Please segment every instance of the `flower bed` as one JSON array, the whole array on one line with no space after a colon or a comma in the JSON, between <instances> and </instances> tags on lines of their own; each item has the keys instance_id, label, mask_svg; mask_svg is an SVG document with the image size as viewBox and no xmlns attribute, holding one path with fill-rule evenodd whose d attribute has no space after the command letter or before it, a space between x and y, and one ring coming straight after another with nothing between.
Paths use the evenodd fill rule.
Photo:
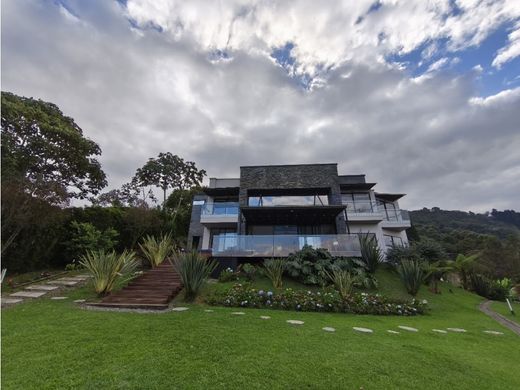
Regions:
<instances>
[{"instance_id":1,"label":"flower bed","mask_svg":"<svg viewBox=\"0 0 520 390\"><path fill-rule=\"evenodd\" d=\"M252 288L243 284L236 284L225 292L218 292L206 299L207 304L235 307L265 308L285 310L352 313L361 314L394 315L411 316L425 313L427 309L427 302L414 299L407 302L390 299L377 294L355 293L344 300L336 290L328 289L316 292L301 290L295 290L288 288L280 292L265 291Z\"/></svg>"}]
</instances>

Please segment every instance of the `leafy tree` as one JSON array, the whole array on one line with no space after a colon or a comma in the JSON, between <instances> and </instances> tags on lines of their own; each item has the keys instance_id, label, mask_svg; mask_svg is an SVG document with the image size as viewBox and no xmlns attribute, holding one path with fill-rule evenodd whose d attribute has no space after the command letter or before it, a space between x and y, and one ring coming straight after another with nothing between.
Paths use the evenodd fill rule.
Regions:
<instances>
[{"instance_id":1,"label":"leafy tree","mask_svg":"<svg viewBox=\"0 0 520 390\"><path fill-rule=\"evenodd\" d=\"M453 270L459 273L459 274L463 288L468 289L469 287L469 277L475 266L476 261L480 255L476 254L470 256L466 256L459 254L455 261L449 263L448 266L451 266Z\"/></svg>"},{"instance_id":2,"label":"leafy tree","mask_svg":"<svg viewBox=\"0 0 520 390\"><path fill-rule=\"evenodd\" d=\"M76 259L88 252L93 251L107 251L113 249L117 243L117 239L119 235L117 231L112 228L109 228L103 231L98 230L97 228L90 223L79 223L76 221L72 221L71 226L71 236L69 241L64 244L75 259Z\"/></svg>"},{"instance_id":3,"label":"leafy tree","mask_svg":"<svg viewBox=\"0 0 520 390\"><path fill-rule=\"evenodd\" d=\"M132 182L141 187L153 186L160 187L163 191L163 207L166 202L166 193L168 189L186 190L192 187L199 187L206 173L206 170L198 170L194 162L186 161L182 158L169 152L165 153L160 153L157 158L150 158L143 167L138 169L134 177Z\"/></svg>"},{"instance_id":4,"label":"leafy tree","mask_svg":"<svg viewBox=\"0 0 520 390\"><path fill-rule=\"evenodd\" d=\"M196 187L188 190L174 190L167 199L165 205L166 210L172 213L172 217L167 222L169 230L172 231L175 237L187 237L191 218L192 202L193 196L201 190L200 188Z\"/></svg>"},{"instance_id":5,"label":"leafy tree","mask_svg":"<svg viewBox=\"0 0 520 390\"><path fill-rule=\"evenodd\" d=\"M151 189L147 190L143 187L137 186L135 182L131 182L122 185L121 189L115 189L101 194L93 201L93 205L119 207L136 207L149 208L148 200L156 204L156 198Z\"/></svg>"},{"instance_id":6,"label":"leafy tree","mask_svg":"<svg viewBox=\"0 0 520 390\"><path fill-rule=\"evenodd\" d=\"M1 122L2 160L2 181L16 181L24 192L54 204L60 204L72 198L84 199L99 192L106 184L106 177L99 163L94 157L101 154L99 146L94 142L84 137L82 130L71 118L64 115L56 105L44 101L21 97L8 92L1 93L2 112Z\"/></svg>"}]
</instances>

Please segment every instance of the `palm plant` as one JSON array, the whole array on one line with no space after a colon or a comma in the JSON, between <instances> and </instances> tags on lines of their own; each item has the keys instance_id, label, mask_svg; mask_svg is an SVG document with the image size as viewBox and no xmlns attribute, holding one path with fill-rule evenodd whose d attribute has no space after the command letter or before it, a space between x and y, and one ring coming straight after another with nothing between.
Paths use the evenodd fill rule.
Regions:
<instances>
[{"instance_id":1,"label":"palm plant","mask_svg":"<svg viewBox=\"0 0 520 390\"><path fill-rule=\"evenodd\" d=\"M168 257L172 250L173 240L169 233L158 238L151 236L146 236L143 241L139 246L144 256L149 262L153 269L159 265Z\"/></svg>"},{"instance_id":2,"label":"palm plant","mask_svg":"<svg viewBox=\"0 0 520 390\"><path fill-rule=\"evenodd\" d=\"M217 263L213 260L209 260L203 257L197 251L187 252L173 252L173 264L180 276L184 286L185 301L194 301L204 284L211 274L217 267Z\"/></svg>"},{"instance_id":3,"label":"palm plant","mask_svg":"<svg viewBox=\"0 0 520 390\"><path fill-rule=\"evenodd\" d=\"M445 261L438 261L433 263L429 264L424 267L425 273L425 281L430 285L432 293L439 294L440 292L438 286L439 281L449 272L454 268Z\"/></svg>"},{"instance_id":4,"label":"palm plant","mask_svg":"<svg viewBox=\"0 0 520 390\"><path fill-rule=\"evenodd\" d=\"M275 289L281 289L283 284L282 277L283 273L286 268L286 261L282 259L272 259L264 261L264 271L266 275L271 281Z\"/></svg>"},{"instance_id":5,"label":"palm plant","mask_svg":"<svg viewBox=\"0 0 520 390\"><path fill-rule=\"evenodd\" d=\"M81 256L80 263L91 275L95 291L100 297L111 292L116 283L123 283L134 277L138 264L135 257L135 253L125 251L121 254L117 255L114 251L108 252L102 250L98 251L88 251L85 255Z\"/></svg>"},{"instance_id":6,"label":"palm plant","mask_svg":"<svg viewBox=\"0 0 520 390\"><path fill-rule=\"evenodd\" d=\"M419 290L421 285L424 281L424 270L422 265L419 261L415 260L403 260L397 267L397 271L403 284L410 295L416 296Z\"/></svg>"},{"instance_id":7,"label":"palm plant","mask_svg":"<svg viewBox=\"0 0 520 390\"><path fill-rule=\"evenodd\" d=\"M479 258L479 254L469 255L471 256L466 256L459 254L454 261L450 262L449 264L452 268L454 270L459 274L463 288L468 290L469 286L469 278L470 274L474 268L476 260Z\"/></svg>"},{"instance_id":8,"label":"palm plant","mask_svg":"<svg viewBox=\"0 0 520 390\"><path fill-rule=\"evenodd\" d=\"M376 239L374 236L367 234L361 234L360 237L360 241L361 259L367 272L374 273L378 267L383 261L384 257L379 247Z\"/></svg>"}]
</instances>

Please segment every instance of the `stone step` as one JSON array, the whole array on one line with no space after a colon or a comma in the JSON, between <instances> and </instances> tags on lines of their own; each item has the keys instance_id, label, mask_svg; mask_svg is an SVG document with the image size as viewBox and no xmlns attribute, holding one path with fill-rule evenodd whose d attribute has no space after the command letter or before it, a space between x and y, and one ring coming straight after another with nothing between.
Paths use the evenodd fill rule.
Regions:
<instances>
[{"instance_id":1,"label":"stone step","mask_svg":"<svg viewBox=\"0 0 520 390\"><path fill-rule=\"evenodd\" d=\"M33 290L46 291L50 291L55 290L59 288L59 286L45 285L32 285L25 287L25 290Z\"/></svg>"},{"instance_id":2,"label":"stone step","mask_svg":"<svg viewBox=\"0 0 520 390\"><path fill-rule=\"evenodd\" d=\"M48 292L44 291L20 291L10 294L10 297L14 297L31 298L38 298L46 294Z\"/></svg>"}]
</instances>

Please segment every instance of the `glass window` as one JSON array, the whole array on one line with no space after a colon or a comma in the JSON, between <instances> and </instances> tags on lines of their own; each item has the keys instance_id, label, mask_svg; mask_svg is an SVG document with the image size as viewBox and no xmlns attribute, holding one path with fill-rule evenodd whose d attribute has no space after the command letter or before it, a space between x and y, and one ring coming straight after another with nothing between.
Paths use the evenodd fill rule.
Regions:
<instances>
[{"instance_id":1,"label":"glass window","mask_svg":"<svg viewBox=\"0 0 520 390\"><path fill-rule=\"evenodd\" d=\"M301 206L316 205L314 206L328 205L328 195L312 195L300 196L282 195L280 196L255 196L249 197L248 202L248 206L255 206L259 207L263 206L267 207L280 206Z\"/></svg>"},{"instance_id":2,"label":"glass window","mask_svg":"<svg viewBox=\"0 0 520 390\"><path fill-rule=\"evenodd\" d=\"M346 194L342 194L342 203L347 206L347 211L360 213L371 212L373 211L373 208L369 193L350 193Z\"/></svg>"}]
</instances>

